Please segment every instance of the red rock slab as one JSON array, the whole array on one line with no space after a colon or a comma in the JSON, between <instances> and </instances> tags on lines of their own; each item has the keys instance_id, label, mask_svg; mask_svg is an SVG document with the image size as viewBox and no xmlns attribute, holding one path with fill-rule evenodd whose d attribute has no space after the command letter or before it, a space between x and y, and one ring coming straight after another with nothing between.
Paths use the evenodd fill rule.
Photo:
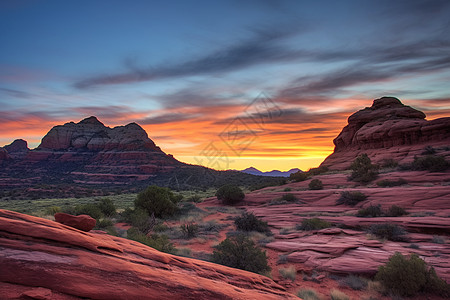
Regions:
<instances>
[{"instance_id":1,"label":"red rock slab","mask_svg":"<svg viewBox=\"0 0 450 300\"><path fill-rule=\"evenodd\" d=\"M166 254L136 242L103 234L80 231L52 221L0 209L0 282L23 286L44 288L59 294L81 298L104 299L194 299L198 300L209 299L299 299L293 295L286 292L284 288L264 276L203 261Z\"/></svg>"},{"instance_id":2,"label":"red rock slab","mask_svg":"<svg viewBox=\"0 0 450 300\"><path fill-rule=\"evenodd\" d=\"M63 213L56 213L54 216L56 222L87 232L91 230L95 227L96 223L96 220L88 215L82 215L74 216L69 214Z\"/></svg>"}]
</instances>

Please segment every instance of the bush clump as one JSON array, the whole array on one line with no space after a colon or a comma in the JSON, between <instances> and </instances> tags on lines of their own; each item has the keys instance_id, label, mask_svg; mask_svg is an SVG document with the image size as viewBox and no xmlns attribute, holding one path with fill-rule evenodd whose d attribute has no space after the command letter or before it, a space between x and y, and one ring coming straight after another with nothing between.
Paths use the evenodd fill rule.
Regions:
<instances>
[{"instance_id":1,"label":"bush clump","mask_svg":"<svg viewBox=\"0 0 450 300\"><path fill-rule=\"evenodd\" d=\"M308 180L309 174L307 172L299 171L298 172L290 174L289 179L296 182L305 181L307 178Z\"/></svg>"},{"instance_id":2,"label":"bush clump","mask_svg":"<svg viewBox=\"0 0 450 300\"><path fill-rule=\"evenodd\" d=\"M367 207L360 209L357 214L358 217L379 217L383 215L384 214L381 208L381 205L371 205Z\"/></svg>"},{"instance_id":3,"label":"bush clump","mask_svg":"<svg viewBox=\"0 0 450 300\"><path fill-rule=\"evenodd\" d=\"M263 221L256 217L253 213L248 213L246 212L240 216L235 218L234 222L238 230L247 231L256 231L264 233L270 232L270 230L267 222Z\"/></svg>"},{"instance_id":4,"label":"bush clump","mask_svg":"<svg viewBox=\"0 0 450 300\"><path fill-rule=\"evenodd\" d=\"M218 199L219 200L223 202L221 203L228 205L232 205L237 203L241 201L245 198L245 195L242 190L238 186L234 185L224 185L217 190L216 195Z\"/></svg>"},{"instance_id":5,"label":"bush clump","mask_svg":"<svg viewBox=\"0 0 450 300\"><path fill-rule=\"evenodd\" d=\"M364 153L357 157L351 165L350 167L353 172L352 173L349 178L351 180L362 183L367 183L372 181L378 177L378 167L372 164L370 159L367 154Z\"/></svg>"},{"instance_id":6,"label":"bush clump","mask_svg":"<svg viewBox=\"0 0 450 300\"><path fill-rule=\"evenodd\" d=\"M294 194L290 193L286 193L281 196L281 200L284 201L290 202L294 202L298 199L297 198Z\"/></svg>"},{"instance_id":7,"label":"bush clump","mask_svg":"<svg viewBox=\"0 0 450 300\"><path fill-rule=\"evenodd\" d=\"M365 289L368 285L368 284L367 280L358 276L352 275L350 275L341 280L340 284L344 286L347 286L353 289L354 290L361 290Z\"/></svg>"},{"instance_id":8,"label":"bush clump","mask_svg":"<svg viewBox=\"0 0 450 300\"><path fill-rule=\"evenodd\" d=\"M136 199L134 203L136 208L139 208L147 211L148 215L154 214L155 217L160 218L174 215L178 209L177 204L182 198L182 196L174 194L169 188L160 187L153 185L148 187L143 191L138 194Z\"/></svg>"},{"instance_id":9,"label":"bush clump","mask_svg":"<svg viewBox=\"0 0 450 300\"><path fill-rule=\"evenodd\" d=\"M383 224L375 224L370 226L368 231L379 238L394 241L405 241L407 240L405 236L406 232L403 228L399 226L394 224L385 223Z\"/></svg>"},{"instance_id":10,"label":"bush clump","mask_svg":"<svg viewBox=\"0 0 450 300\"><path fill-rule=\"evenodd\" d=\"M402 296L412 296L416 295L420 292L428 292L437 294L444 297L450 297L450 285L438 277L433 267L428 268L424 260L423 260L416 254L412 254L407 258L397 251L384 266L380 266L376 275L375 279L381 282L386 289L394 294Z\"/></svg>"},{"instance_id":11,"label":"bush clump","mask_svg":"<svg viewBox=\"0 0 450 300\"><path fill-rule=\"evenodd\" d=\"M113 201L111 199L105 198L103 200L102 198L98 204L98 206L103 214L106 216L110 217L116 214L116 208Z\"/></svg>"},{"instance_id":12,"label":"bush clump","mask_svg":"<svg viewBox=\"0 0 450 300\"><path fill-rule=\"evenodd\" d=\"M198 234L199 228L198 224L191 222L192 223L188 223L180 225L180 228L183 234L186 238L192 238L196 236Z\"/></svg>"},{"instance_id":13,"label":"bush clump","mask_svg":"<svg viewBox=\"0 0 450 300\"><path fill-rule=\"evenodd\" d=\"M297 292L297 296L301 298L301 299L308 300L321 300L317 293L314 289L302 289Z\"/></svg>"},{"instance_id":14,"label":"bush clump","mask_svg":"<svg viewBox=\"0 0 450 300\"><path fill-rule=\"evenodd\" d=\"M348 295L343 292L336 289L332 289L330 292L330 296L331 300L348 300L350 299Z\"/></svg>"},{"instance_id":15,"label":"bush clump","mask_svg":"<svg viewBox=\"0 0 450 300\"><path fill-rule=\"evenodd\" d=\"M412 164L412 168L415 170L426 170L432 172L441 172L446 170L449 168L450 164L443 156L432 155L428 155L423 157L415 158Z\"/></svg>"},{"instance_id":16,"label":"bush clump","mask_svg":"<svg viewBox=\"0 0 450 300\"><path fill-rule=\"evenodd\" d=\"M361 192L357 191L342 191L341 194L340 198L336 201L336 204L339 205L343 204L353 206L360 202L361 202L367 199L367 196Z\"/></svg>"},{"instance_id":17,"label":"bush clump","mask_svg":"<svg viewBox=\"0 0 450 300\"><path fill-rule=\"evenodd\" d=\"M407 184L407 182L405 179L401 178L397 180L394 180L384 179L376 182L377 185L381 187L392 187L399 186Z\"/></svg>"},{"instance_id":18,"label":"bush clump","mask_svg":"<svg viewBox=\"0 0 450 300\"><path fill-rule=\"evenodd\" d=\"M323 185L321 180L317 179L313 179L309 184L309 189L312 190L319 190L323 189Z\"/></svg>"},{"instance_id":19,"label":"bush clump","mask_svg":"<svg viewBox=\"0 0 450 300\"><path fill-rule=\"evenodd\" d=\"M81 215L83 214L88 215L97 220L97 221L104 216L101 210L97 204L91 203L87 203L89 204L78 205L76 206L74 210L75 210L74 215Z\"/></svg>"},{"instance_id":20,"label":"bush clump","mask_svg":"<svg viewBox=\"0 0 450 300\"><path fill-rule=\"evenodd\" d=\"M227 266L244 270L256 273L262 273L270 271L268 264L266 253L256 246L254 242L244 235L238 235L227 238L214 248L212 258L213 262Z\"/></svg>"},{"instance_id":21,"label":"bush clump","mask_svg":"<svg viewBox=\"0 0 450 300\"><path fill-rule=\"evenodd\" d=\"M121 214L121 220L131 225L136 228L140 231L144 233L150 232L148 231L152 229L152 228L154 224L151 217L148 214L148 212L140 208L133 209L127 208Z\"/></svg>"},{"instance_id":22,"label":"bush clump","mask_svg":"<svg viewBox=\"0 0 450 300\"><path fill-rule=\"evenodd\" d=\"M386 214L387 216L392 217L397 217L407 215L408 213L405 209L401 207L396 205L392 205L388 210Z\"/></svg>"},{"instance_id":23,"label":"bush clump","mask_svg":"<svg viewBox=\"0 0 450 300\"><path fill-rule=\"evenodd\" d=\"M292 266L292 265L285 268L280 268L279 271L280 275L285 279L290 279L291 281L295 281L297 273L295 266Z\"/></svg>"},{"instance_id":24,"label":"bush clump","mask_svg":"<svg viewBox=\"0 0 450 300\"><path fill-rule=\"evenodd\" d=\"M328 222L319 218L313 218L309 219L303 219L301 224L296 227L299 230L309 231L314 230L318 230L326 228L329 228L331 225L332 224Z\"/></svg>"}]
</instances>

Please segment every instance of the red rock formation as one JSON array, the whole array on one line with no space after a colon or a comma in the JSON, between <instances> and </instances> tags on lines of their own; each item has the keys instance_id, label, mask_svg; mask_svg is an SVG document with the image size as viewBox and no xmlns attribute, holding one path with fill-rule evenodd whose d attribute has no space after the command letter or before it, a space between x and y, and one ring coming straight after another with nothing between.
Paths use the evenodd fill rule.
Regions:
<instances>
[{"instance_id":1,"label":"red rock formation","mask_svg":"<svg viewBox=\"0 0 450 300\"><path fill-rule=\"evenodd\" d=\"M99 233L85 233L52 221L0 209L0 295L5 295L9 298L24 298L36 295L40 299L77 299L81 298L98 299L197 299L298 299L267 277L203 261L166 254L136 242Z\"/></svg>"},{"instance_id":2,"label":"red rock formation","mask_svg":"<svg viewBox=\"0 0 450 300\"><path fill-rule=\"evenodd\" d=\"M56 223L57 222L74 228L84 231L88 232L94 228L96 224L96 220L91 217L88 215L82 215L74 216L69 214L63 213L57 213L54 215Z\"/></svg>"},{"instance_id":3,"label":"red rock formation","mask_svg":"<svg viewBox=\"0 0 450 300\"><path fill-rule=\"evenodd\" d=\"M321 164L332 169L342 170L349 167L351 163L359 154L367 153L374 163L378 163L390 158L403 163L412 161L415 155L420 155L426 146L437 147L443 147L450 146L450 117L437 119L430 121L425 120L425 113L404 105L397 98L389 97L383 97L374 101L372 106L359 111L351 115L348 119L348 124L334 140L335 147L334 152ZM445 155L450 155L450 151L446 150Z\"/></svg>"}]
</instances>

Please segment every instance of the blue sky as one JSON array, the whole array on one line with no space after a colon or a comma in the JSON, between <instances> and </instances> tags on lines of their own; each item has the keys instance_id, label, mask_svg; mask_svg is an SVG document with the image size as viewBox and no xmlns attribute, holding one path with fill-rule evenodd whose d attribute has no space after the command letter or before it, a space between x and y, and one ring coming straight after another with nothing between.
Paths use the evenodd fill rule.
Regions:
<instances>
[{"instance_id":1,"label":"blue sky","mask_svg":"<svg viewBox=\"0 0 450 300\"><path fill-rule=\"evenodd\" d=\"M16 138L24 138L35 148L42 137L52 126L94 115L107 125L113 126L134 122L141 124L158 145L181 160L194 163L209 141L220 141L219 135L227 122L242 114L249 103L262 92L269 96L284 114L257 133L258 137L252 146L238 156L234 155L230 168L244 168L252 165L264 170L314 167L333 150L332 141L352 112L370 105L372 100L385 95L397 96L406 104L424 110L429 119L450 115L450 1L442 1L163 1L31 1L19 0L0 2L0 121L3 125L0 131L0 145L8 144Z\"/></svg>"}]
</instances>

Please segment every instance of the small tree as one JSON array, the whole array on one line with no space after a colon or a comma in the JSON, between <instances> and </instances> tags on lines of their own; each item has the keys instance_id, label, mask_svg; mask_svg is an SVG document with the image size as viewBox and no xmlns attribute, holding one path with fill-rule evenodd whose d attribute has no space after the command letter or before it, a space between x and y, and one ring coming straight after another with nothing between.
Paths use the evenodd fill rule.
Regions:
<instances>
[{"instance_id":1,"label":"small tree","mask_svg":"<svg viewBox=\"0 0 450 300\"><path fill-rule=\"evenodd\" d=\"M313 179L309 184L309 189L312 190L319 190L323 189L323 185L321 180L317 179Z\"/></svg>"},{"instance_id":2,"label":"small tree","mask_svg":"<svg viewBox=\"0 0 450 300\"><path fill-rule=\"evenodd\" d=\"M222 201L223 204L230 205L235 204L241 201L245 198L245 194L243 192L238 186L232 185L224 185L217 190L216 195L218 199L218 200Z\"/></svg>"},{"instance_id":3,"label":"small tree","mask_svg":"<svg viewBox=\"0 0 450 300\"><path fill-rule=\"evenodd\" d=\"M267 222L261 220L256 217L253 213L249 213L245 212L242 216L238 217L235 218L234 222L238 230L247 231L256 231L264 233L266 232L270 232Z\"/></svg>"},{"instance_id":4,"label":"small tree","mask_svg":"<svg viewBox=\"0 0 450 300\"><path fill-rule=\"evenodd\" d=\"M227 238L214 248L212 258L213 262L227 266L244 270L256 273L263 273L271 270L268 265L266 253L262 251L259 247L257 247L253 241L244 235L239 235Z\"/></svg>"},{"instance_id":5,"label":"small tree","mask_svg":"<svg viewBox=\"0 0 450 300\"><path fill-rule=\"evenodd\" d=\"M177 204L183 197L180 195L176 195L168 188L160 187L153 185L147 188L143 191L139 193L135 201L135 207L140 208L146 210L150 216L153 212L155 216L160 218L173 215L178 209Z\"/></svg>"},{"instance_id":6,"label":"small tree","mask_svg":"<svg viewBox=\"0 0 450 300\"><path fill-rule=\"evenodd\" d=\"M98 205L100 209L105 216L113 216L115 213L116 215L116 208L112 200L108 199L109 198L104 198L103 200L102 198L98 204Z\"/></svg>"},{"instance_id":7,"label":"small tree","mask_svg":"<svg viewBox=\"0 0 450 300\"><path fill-rule=\"evenodd\" d=\"M352 173L350 177L350 180L363 183L367 183L377 178L378 174L378 167L372 164L370 159L367 154L364 153L357 157L351 165Z\"/></svg>"}]
</instances>

